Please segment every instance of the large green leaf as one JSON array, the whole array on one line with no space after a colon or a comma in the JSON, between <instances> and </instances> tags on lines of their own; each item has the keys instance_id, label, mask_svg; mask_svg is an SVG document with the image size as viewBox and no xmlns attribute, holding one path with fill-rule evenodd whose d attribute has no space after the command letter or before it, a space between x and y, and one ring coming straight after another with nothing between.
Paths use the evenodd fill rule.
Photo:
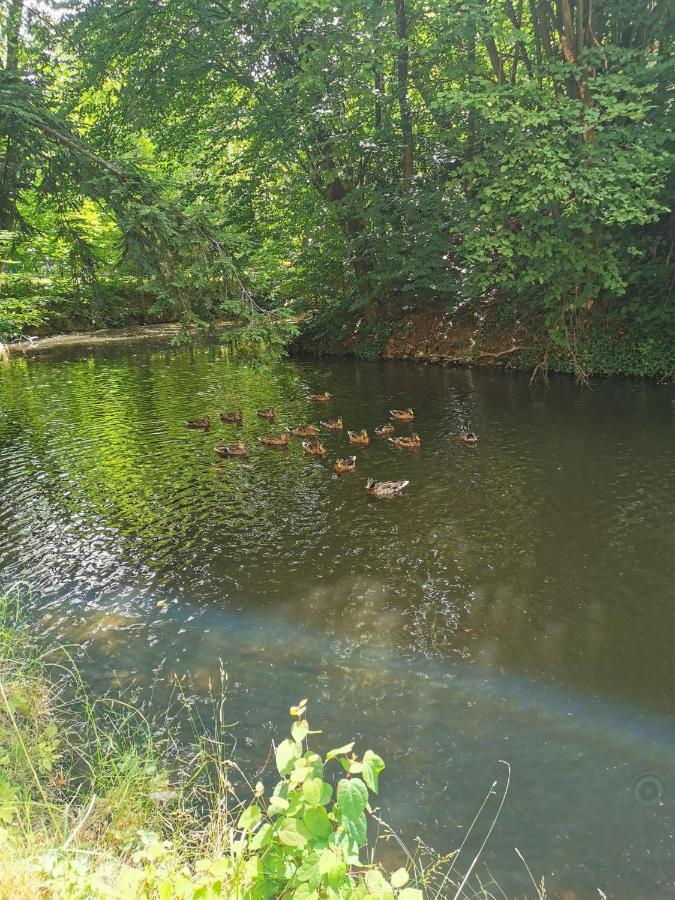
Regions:
<instances>
[{"instance_id":1,"label":"large green leaf","mask_svg":"<svg viewBox=\"0 0 675 900\"><path fill-rule=\"evenodd\" d=\"M342 778L338 784L337 789L337 800L341 816L354 820L359 818L366 808L368 804L368 791L364 782L359 778Z\"/></svg>"},{"instance_id":2,"label":"large green leaf","mask_svg":"<svg viewBox=\"0 0 675 900\"><path fill-rule=\"evenodd\" d=\"M261 809L255 804L248 807L241 815L238 821L237 826L238 828L246 831L251 830L260 819L261 817Z\"/></svg>"},{"instance_id":3,"label":"large green leaf","mask_svg":"<svg viewBox=\"0 0 675 900\"><path fill-rule=\"evenodd\" d=\"M347 819L343 820L343 824L351 839L360 847L365 845L367 838L367 824L365 814L361 813L358 817L351 819Z\"/></svg>"},{"instance_id":4,"label":"large green leaf","mask_svg":"<svg viewBox=\"0 0 675 900\"><path fill-rule=\"evenodd\" d=\"M281 775L288 775L293 769L296 761L302 756L302 752L301 748L294 740L286 739L279 744L276 750L275 757L277 768Z\"/></svg>"},{"instance_id":5,"label":"large green leaf","mask_svg":"<svg viewBox=\"0 0 675 900\"><path fill-rule=\"evenodd\" d=\"M314 838L321 840L326 840L329 836L331 832L331 822L324 807L318 806L306 810L303 819L305 825L307 829Z\"/></svg>"},{"instance_id":6,"label":"large green leaf","mask_svg":"<svg viewBox=\"0 0 675 900\"><path fill-rule=\"evenodd\" d=\"M354 741L338 748L331 750L326 754L326 760L330 760L338 756L342 755L346 755L352 751L354 746Z\"/></svg>"},{"instance_id":7,"label":"large green leaf","mask_svg":"<svg viewBox=\"0 0 675 900\"><path fill-rule=\"evenodd\" d=\"M367 750L363 758L363 763L362 776L366 784L374 793L378 793L379 783L379 773L385 768L385 764L381 757L371 750Z\"/></svg>"},{"instance_id":8,"label":"large green leaf","mask_svg":"<svg viewBox=\"0 0 675 900\"><path fill-rule=\"evenodd\" d=\"M284 820L277 834L278 840L283 844L290 847L303 848L307 843L308 837L308 833L304 826L295 819L289 818Z\"/></svg>"}]
</instances>

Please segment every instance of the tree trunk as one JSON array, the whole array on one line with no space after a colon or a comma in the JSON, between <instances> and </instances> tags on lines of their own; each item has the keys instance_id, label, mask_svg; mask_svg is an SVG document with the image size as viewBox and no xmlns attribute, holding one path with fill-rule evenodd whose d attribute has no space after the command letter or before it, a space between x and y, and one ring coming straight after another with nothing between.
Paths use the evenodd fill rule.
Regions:
<instances>
[{"instance_id":1,"label":"tree trunk","mask_svg":"<svg viewBox=\"0 0 675 900\"><path fill-rule=\"evenodd\" d=\"M0 171L0 230L9 231L13 229L17 216L18 156L17 135L12 132L12 122L11 117L4 135L5 150ZM24 0L12 0L7 14L6 25L5 70L9 76L18 76L20 34L23 15Z\"/></svg>"},{"instance_id":2,"label":"tree trunk","mask_svg":"<svg viewBox=\"0 0 675 900\"><path fill-rule=\"evenodd\" d=\"M409 220L413 213L410 196L412 189L414 162L414 139L411 112L409 102L409 55L407 13L405 0L395 0L396 6L398 48L397 53L397 74L398 82L397 86L401 132L403 141L402 176L403 191L409 205L405 217Z\"/></svg>"},{"instance_id":3,"label":"tree trunk","mask_svg":"<svg viewBox=\"0 0 675 900\"><path fill-rule=\"evenodd\" d=\"M379 132L383 123L382 108L382 100L384 92L384 75L381 66L380 59L380 55L377 49L377 40L382 12L382 8L380 0L377 1L374 5L374 17L375 19L373 31L374 45L375 50L373 62L374 70L374 87L375 95L374 118L374 124L376 132Z\"/></svg>"}]
</instances>

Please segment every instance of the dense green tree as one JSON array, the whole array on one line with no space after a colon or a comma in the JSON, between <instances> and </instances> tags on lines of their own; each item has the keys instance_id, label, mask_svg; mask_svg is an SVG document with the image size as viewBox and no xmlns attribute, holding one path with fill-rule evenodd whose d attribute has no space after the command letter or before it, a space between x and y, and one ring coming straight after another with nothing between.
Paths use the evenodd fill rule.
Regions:
<instances>
[{"instance_id":1,"label":"dense green tree","mask_svg":"<svg viewBox=\"0 0 675 900\"><path fill-rule=\"evenodd\" d=\"M100 160L113 160L154 192L140 207L155 209L157 195L172 206L172 271L161 279L162 251L150 253L147 240L138 241L138 205L110 199L111 170L97 172L128 259L137 259L119 305L128 308L139 284L152 300L205 320L228 305L210 300L214 277L209 267L190 268L196 251L180 223L198 217L204 231L227 248L259 308L290 312L312 309L314 336L344 337L361 323L362 347L375 353L392 322L411 309L450 309L487 318L497 327L526 329L534 360L586 370L669 372L673 367L675 219L672 210L672 14L665 0L646 5L617 0L351 0L336 4L323 0L86 0L32 39L45 96L70 124L67 134ZM18 170L10 192L27 203L46 177L35 163ZM12 10L3 24L10 48ZM63 177L53 193L63 204ZM104 267L112 254L98 256Z\"/></svg>"}]
</instances>

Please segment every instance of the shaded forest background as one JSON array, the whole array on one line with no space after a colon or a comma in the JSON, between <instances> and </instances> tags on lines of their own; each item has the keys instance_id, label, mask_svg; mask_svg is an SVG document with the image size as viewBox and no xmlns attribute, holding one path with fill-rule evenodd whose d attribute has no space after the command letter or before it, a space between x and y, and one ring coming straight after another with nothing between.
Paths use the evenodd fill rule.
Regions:
<instances>
[{"instance_id":1,"label":"shaded forest background","mask_svg":"<svg viewBox=\"0 0 675 900\"><path fill-rule=\"evenodd\" d=\"M237 338L282 345L300 329L305 347L377 358L400 323L433 312L472 326L478 343L499 334L523 348L512 361L573 371L671 376L675 373L675 279L673 6L668 0L184 0L93 0L76 3L3 0L0 22L0 340L34 329L64 330L173 319L196 325L233 320Z\"/></svg>"}]
</instances>

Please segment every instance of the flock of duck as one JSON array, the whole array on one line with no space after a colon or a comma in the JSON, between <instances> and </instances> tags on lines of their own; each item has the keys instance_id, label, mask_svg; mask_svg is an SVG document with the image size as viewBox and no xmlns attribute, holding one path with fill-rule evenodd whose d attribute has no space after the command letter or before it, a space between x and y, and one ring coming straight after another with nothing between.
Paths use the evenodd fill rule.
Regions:
<instances>
[{"instance_id":1,"label":"flock of duck","mask_svg":"<svg viewBox=\"0 0 675 900\"><path fill-rule=\"evenodd\" d=\"M262 446L274 448L287 448L291 437L302 439L302 451L310 456L325 457L328 452L319 437L319 427L310 424L287 428L281 434L257 437ZM374 429L374 437L387 439L392 445L405 450L418 450L421 446L421 439L417 433L407 436L390 437L396 432L394 422L411 423L416 418L413 408L393 409L389 411L390 421ZM369 496L389 498L399 495L409 484L409 480L389 481L376 481L369 478L366 482L366 492ZM215 447L214 451L222 457L240 458L248 456L248 445L242 440L233 443ZM357 456L353 455L336 459L333 468L337 476L356 471ZM358 446L368 446L371 440L366 428L358 432L347 430L349 443ZM242 410L238 408L231 412L221 412L219 417L222 422L239 426L243 424ZM188 428L207 430L211 428L211 419L207 416L190 420L185 423ZM320 421L320 428L333 432L343 430L343 421L341 417L332 420ZM466 431L458 435L458 441L467 446L476 446L479 440L474 432ZM276 419L275 409L270 407L257 410L256 416L271 423ZM321 394L310 395L309 400L315 403L327 403L333 395L326 391Z\"/></svg>"}]
</instances>

